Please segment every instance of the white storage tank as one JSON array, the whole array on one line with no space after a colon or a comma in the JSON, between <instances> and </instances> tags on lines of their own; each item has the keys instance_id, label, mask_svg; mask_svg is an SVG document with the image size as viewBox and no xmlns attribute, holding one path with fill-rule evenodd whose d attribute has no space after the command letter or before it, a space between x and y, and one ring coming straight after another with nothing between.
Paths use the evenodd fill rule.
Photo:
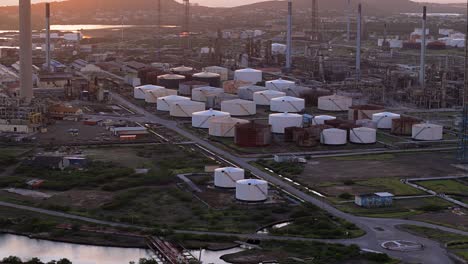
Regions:
<instances>
[{"instance_id":1,"label":"white storage tank","mask_svg":"<svg viewBox=\"0 0 468 264\"><path fill-rule=\"evenodd\" d=\"M192 114L192 127L201 128L209 128L209 120L213 118L220 117L226 117L230 116L230 114L225 112L213 110L214 109L210 109L205 111L196 112Z\"/></svg>"},{"instance_id":2,"label":"white storage tank","mask_svg":"<svg viewBox=\"0 0 468 264\"><path fill-rule=\"evenodd\" d=\"M248 202L260 202L268 200L268 182L263 180L253 179L246 179L244 180L240 180L236 182L236 199L241 201Z\"/></svg>"},{"instance_id":3,"label":"white storage tank","mask_svg":"<svg viewBox=\"0 0 468 264\"><path fill-rule=\"evenodd\" d=\"M262 81L263 79L263 75L262 71L249 68L244 69L236 70L234 74L234 80L241 81L250 82L254 84L255 84Z\"/></svg>"},{"instance_id":4,"label":"white storage tank","mask_svg":"<svg viewBox=\"0 0 468 264\"><path fill-rule=\"evenodd\" d=\"M360 144L373 144L377 142L377 137L376 139L377 131L377 130L372 128L366 127L361 127L357 128L351 129L350 134L350 141L351 143Z\"/></svg>"},{"instance_id":5,"label":"white storage tank","mask_svg":"<svg viewBox=\"0 0 468 264\"><path fill-rule=\"evenodd\" d=\"M206 72L202 72L194 74L193 73L192 79L196 81L204 82L209 83L210 86L216 87L220 87L221 85L221 77L219 74L215 73L208 72L204 71Z\"/></svg>"},{"instance_id":6,"label":"white storage tank","mask_svg":"<svg viewBox=\"0 0 468 264\"><path fill-rule=\"evenodd\" d=\"M157 98L157 110L169 112L170 110L171 104L182 101L190 101L190 98L186 97L179 96L175 95L171 95L169 96Z\"/></svg>"},{"instance_id":7,"label":"white storage tank","mask_svg":"<svg viewBox=\"0 0 468 264\"><path fill-rule=\"evenodd\" d=\"M221 78L221 81L227 81L228 79L229 69L224 67L216 66L208 66L210 67L206 67L202 70L207 72L219 74Z\"/></svg>"},{"instance_id":8,"label":"white storage tank","mask_svg":"<svg viewBox=\"0 0 468 264\"><path fill-rule=\"evenodd\" d=\"M295 113L302 112L305 108L305 100L300 98L288 96L283 96L285 97L272 98L271 103L270 110L274 112L288 112Z\"/></svg>"},{"instance_id":9,"label":"white storage tank","mask_svg":"<svg viewBox=\"0 0 468 264\"><path fill-rule=\"evenodd\" d=\"M205 109L205 105L204 103L188 100L182 100L184 101L175 102L170 105L170 115L174 117L192 117L192 114L196 112L204 111Z\"/></svg>"},{"instance_id":10,"label":"white storage tank","mask_svg":"<svg viewBox=\"0 0 468 264\"><path fill-rule=\"evenodd\" d=\"M324 125L325 123L325 121L335 120L336 118L336 117L328 115L318 115L313 118L312 123L314 125Z\"/></svg>"},{"instance_id":11,"label":"white storage tank","mask_svg":"<svg viewBox=\"0 0 468 264\"><path fill-rule=\"evenodd\" d=\"M208 97L218 96L224 93L224 91L222 88L218 88L209 86L205 86L205 87L196 88L192 90L192 100L202 102L207 102Z\"/></svg>"},{"instance_id":12,"label":"white storage tank","mask_svg":"<svg viewBox=\"0 0 468 264\"><path fill-rule=\"evenodd\" d=\"M319 97L318 102L318 109L326 111L348 111L352 104L353 103L352 98L344 96L336 95L333 95L329 96L325 96Z\"/></svg>"},{"instance_id":13,"label":"white storage tank","mask_svg":"<svg viewBox=\"0 0 468 264\"><path fill-rule=\"evenodd\" d=\"M176 90L166 89L161 87L161 89L149 90L145 91L145 102L151 104L156 104L158 98L167 96L172 95L177 95L177 91Z\"/></svg>"},{"instance_id":14,"label":"white storage tank","mask_svg":"<svg viewBox=\"0 0 468 264\"><path fill-rule=\"evenodd\" d=\"M247 86L239 87L238 92L239 93L237 93L240 99L249 100L253 100L254 93L267 90L267 88L266 87L253 85L249 85Z\"/></svg>"},{"instance_id":15,"label":"white storage tank","mask_svg":"<svg viewBox=\"0 0 468 264\"><path fill-rule=\"evenodd\" d=\"M182 65L182 66L177 67L173 68L170 69L170 71L176 74L178 74L186 76L194 71L194 68L190 67L187 67Z\"/></svg>"},{"instance_id":16,"label":"white storage tank","mask_svg":"<svg viewBox=\"0 0 468 264\"><path fill-rule=\"evenodd\" d=\"M144 86L140 86L134 87L134 98L137 99L141 100L145 100L146 95L146 91L162 89L166 89L164 87L153 85L142 85Z\"/></svg>"},{"instance_id":17,"label":"white storage tank","mask_svg":"<svg viewBox=\"0 0 468 264\"><path fill-rule=\"evenodd\" d=\"M268 106L271 104L271 100L275 98L282 97L283 97L287 94L286 93L278 91L270 90L267 90L263 91L255 92L253 95L253 99L254 101L257 105Z\"/></svg>"},{"instance_id":18,"label":"white storage tank","mask_svg":"<svg viewBox=\"0 0 468 264\"><path fill-rule=\"evenodd\" d=\"M347 144L347 132L348 131L340 129L332 128L330 129L326 129L322 131L320 138L322 144L327 145L343 145Z\"/></svg>"},{"instance_id":19,"label":"white storage tank","mask_svg":"<svg viewBox=\"0 0 468 264\"><path fill-rule=\"evenodd\" d=\"M233 99L235 100L230 100L221 102L221 111L230 113L230 115L235 116L246 116L255 115L256 113L256 105L253 101L249 101L240 99Z\"/></svg>"},{"instance_id":20,"label":"white storage tank","mask_svg":"<svg viewBox=\"0 0 468 264\"><path fill-rule=\"evenodd\" d=\"M249 121L247 120L240 119L229 117L216 117L209 120L209 135L211 136L222 137L234 137L235 135L235 129L236 125L245 124L249 123Z\"/></svg>"},{"instance_id":21,"label":"white storage tank","mask_svg":"<svg viewBox=\"0 0 468 264\"><path fill-rule=\"evenodd\" d=\"M434 124L425 123L423 124L417 124L413 125L412 130L412 137L414 140L427 141L433 141L442 140L443 138L443 126L438 125Z\"/></svg>"},{"instance_id":22,"label":"white storage tank","mask_svg":"<svg viewBox=\"0 0 468 264\"><path fill-rule=\"evenodd\" d=\"M377 128L382 129L391 129L392 127L392 120L395 119L399 119L401 115L389 112L381 112L383 113L379 113L373 114L372 119L372 121L376 123L377 124Z\"/></svg>"},{"instance_id":23,"label":"white storage tank","mask_svg":"<svg viewBox=\"0 0 468 264\"><path fill-rule=\"evenodd\" d=\"M279 113L277 114L271 114L269 117L269 123L272 127L272 131L273 133L284 134L284 132L285 128L290 127L302 127L303 119L302 115L291 113Z\"/></svg>"},{"instance_id":24,"label":"white storage tank","mask_svg":"<svg viewBox=\"0 0 468 264\"><path fill-rule=\"evenodd\" d=\"M295 86L295 82L286 80L280 78L280 79L269 81L266 82L265 85L267 89L271 90L282 91L291 87Z\"/></svg>"},{"instance_id":25,"label":"white storage tank","mask_svg":"<svg viewBox=\"0 0 468 264\"><path fill-rule=\"evenodd\" d=\"M234 167L223 167L225 168L221 168L215 169L214 176L214 184L216 187L225 188L236 188L236 182L245 178L245 172L243 169Z\"/></svg>"}]
</instances>

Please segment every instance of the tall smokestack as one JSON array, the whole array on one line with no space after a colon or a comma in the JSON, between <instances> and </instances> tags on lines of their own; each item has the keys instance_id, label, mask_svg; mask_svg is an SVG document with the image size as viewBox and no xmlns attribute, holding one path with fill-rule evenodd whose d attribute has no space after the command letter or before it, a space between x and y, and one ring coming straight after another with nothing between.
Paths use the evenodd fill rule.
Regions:
<instances>
[{"instance_id":1,"label":"tall smokestack","mask_svg":"<svg viewBox=\"0 0 468 264\"><path fill-rule=\"evenodd\" d=\"M425 5L423 8L422 28L421 50L420 61L420 66L419 83L422 88L425 88L425 67L426 61L425 63L426 57L426 24L427 12L427 8Z\"/></svg>"},{"instance_id":2,"label":"tall smokestack","mask_svg":"<svg viewBox=\"0 0 468 264\"><path fill-rule=\"evenodd\" d=\"M20 34L19 38L20 42L20 81L21 85L20 94L21 98L27 103L30 103L33 97L32 70L32 45L31 10L31 0L20 0L19 3L20 30Z\"/></svg>"},{"instance_id":3,"label":"tall smokestack","mask_svg":"<svg viewBox=\"0 0 468 264\"><path fill-rule=\"evenodd\" d=\"M362 13L362 6L363 5L359 4L358 9L357 27L356 44L356 80L359 81L360 81L361 77L361 33Z\"/></svg>"},{"instance_id":4,"label":"tall smokestack","mask_svg":"<svg viewBox=\"0 0 468 264\"><path fill-rule=\"evenodd\" d=\"M347 0L347 7L346 11L347 15L347 35L346 38L348 43L350 40L351 23L351 16L350 18L351 12L351 0Z\"/></svg>"},{"instance_id":5,"label":"tall smokestack","mask_svg":"<svg viewBox=\"0 0 468 264\"><path fill-rule=\"evenodd\" d=\"M46 6L46 61L47 71L51 72L51 48L50 29L50 3L46 3L45 8Z\"/></svg>"},{"instance_id":6,"label":"tall smokestack","mask_svg":"<svg viewBox=\"0 0 468 264\"><path fill-rule=\"evenodd\" d=\"M292 0L288 0L288 7L287 26L287 41L286 60L286 70L289 72L291 70L292 58Z\"/></svg>"}]
</instances>

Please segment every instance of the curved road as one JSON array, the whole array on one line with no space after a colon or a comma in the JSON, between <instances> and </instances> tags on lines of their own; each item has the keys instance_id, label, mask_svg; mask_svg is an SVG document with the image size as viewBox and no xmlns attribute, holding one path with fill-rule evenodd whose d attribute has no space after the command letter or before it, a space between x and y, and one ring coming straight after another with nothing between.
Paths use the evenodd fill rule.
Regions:
<instances>
[{"instance_id":1,"label":"curved road","mask_svg":"<svg viewBox=\"0 0 468 264\"><path fill-rule=\"evenodd\" d=\"M333 215L355 224L362 229L366 231L366 235L357 239L343 240L321 240L323 241L347 244L356 244L363 248L383 252L407 262L429 264L454 263L449 257L445 249L437 242L427 239L402 231L397 228L398 225L407 224L428 227L459 234L468 235L468 232L420 222L397 219L387 219L358 217L341 211L323 201L300 190L276 177L269 174L251 165L245 160L217 147L210 143L179 127L177 122L160 118L153 114L135 105L118 94L112 93L113 99L120 104L141 115L140 117L123 118L119 117L108 117L116 119L129 119L136 122L147 123L155 123L160 124L180 134L196 144L231 163L243 168L262 178L307 202L311 203L319 207ZM389 240L405 240L418 242L424 244L424 250L415 252L400 252L384 250L380 245L383 242ZM103 118L105 116L94 116Z\"/></svg>"}]
</instances>

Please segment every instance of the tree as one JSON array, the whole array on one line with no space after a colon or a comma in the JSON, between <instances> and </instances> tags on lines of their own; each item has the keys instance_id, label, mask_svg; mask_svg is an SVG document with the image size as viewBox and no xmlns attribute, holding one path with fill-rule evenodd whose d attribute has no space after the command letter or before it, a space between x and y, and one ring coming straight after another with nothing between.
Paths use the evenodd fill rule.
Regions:
<instances>
[{"instance_id":1,"label":"tree","mask_svg":"<svg viewBox=\"0 0 468 264\"><path fill-rule=\"evenodd\" d=\"M29 264L45 264L38 258L32 258L32 259L24 263Z\"/></svg>"},{"instance_id":2,"label":"tree","mask_svg":"<svg viewBox=\"0 0 468 264\"><path fill-rule=\"evenodd\" d=\"M21 264L23 263L21 259L18 257L14 256L10 256L5 258L4 258L1 262L5 264Z\"/></svg>"},{"instance_id":3,"label":"tree","mask_svg":"<svg viewBox=\"0 0 468 264\"><path fill-rule=\"evenodd\" d=\"M65 258L64 259L60 259L58 262L57 260L57 264L72 264L72 262Z\"/></svg>"}]
</instances>

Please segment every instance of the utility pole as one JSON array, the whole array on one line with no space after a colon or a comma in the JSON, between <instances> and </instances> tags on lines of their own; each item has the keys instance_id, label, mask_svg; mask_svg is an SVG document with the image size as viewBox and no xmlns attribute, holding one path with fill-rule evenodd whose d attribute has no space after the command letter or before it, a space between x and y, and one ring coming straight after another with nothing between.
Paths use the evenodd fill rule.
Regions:
<instances>
[{"instance_id":1,"label":"utility pole","mask_svg":"<svg viewBox=\"0 0 468 264\"><path fill-rule=\"evenodd\" d=\"M352 11L351 10L351 0L347 0L347 6L346 10L347 14L347 42L351 41L350 40L351 23L351 18L350 16Z\"/></svg>"},{"instance_id":2,"label":"utility pole","mask_svg":"<svg viewBox=\"0 0 468 264\"><path fill-rule=\"evenodd\" d=\"M358 7L358 13L357 26L356 45L356 80L359 82L361 79L361 33L362 13L362 7L361 2Z\"/></svg>"},{"instance_id":3,"label":"utility pole","mask_svg":"<svg viewBox=\"0 0 468 264\"><path fill-rule=\"evenodd\" d=\"M47 71L50 72L51 70L51 47L50 28L50 3L46 3L45 5L46 11L46 44L45 42L46 48L46 55L45 53L46 59L46 63Z\"/></svg>"},{"instance_id":4,"label":"utility pole","mask_svg":"<svg viewBox=\"0 0 468 264\"><path fill-rule=\"evenodd\" d=\"M426 68L425 70L426 62L426 17L427 7L425 6L423 7L422 28L421 45L420 66L419 83L421 87L421 88L425 89Z\"/></svg>"},{"instance_id":5,"label":"utility pole","mask_svg":"<svg viewBox=\"0 0 468 264\"><path fill-rule=\"evenodd\" d=\"M287 25L287 41L286 60L286 71L289 72L291 71L292 63L292 0L288 0L288 6Z\"/></svg>"}]
</instances>

